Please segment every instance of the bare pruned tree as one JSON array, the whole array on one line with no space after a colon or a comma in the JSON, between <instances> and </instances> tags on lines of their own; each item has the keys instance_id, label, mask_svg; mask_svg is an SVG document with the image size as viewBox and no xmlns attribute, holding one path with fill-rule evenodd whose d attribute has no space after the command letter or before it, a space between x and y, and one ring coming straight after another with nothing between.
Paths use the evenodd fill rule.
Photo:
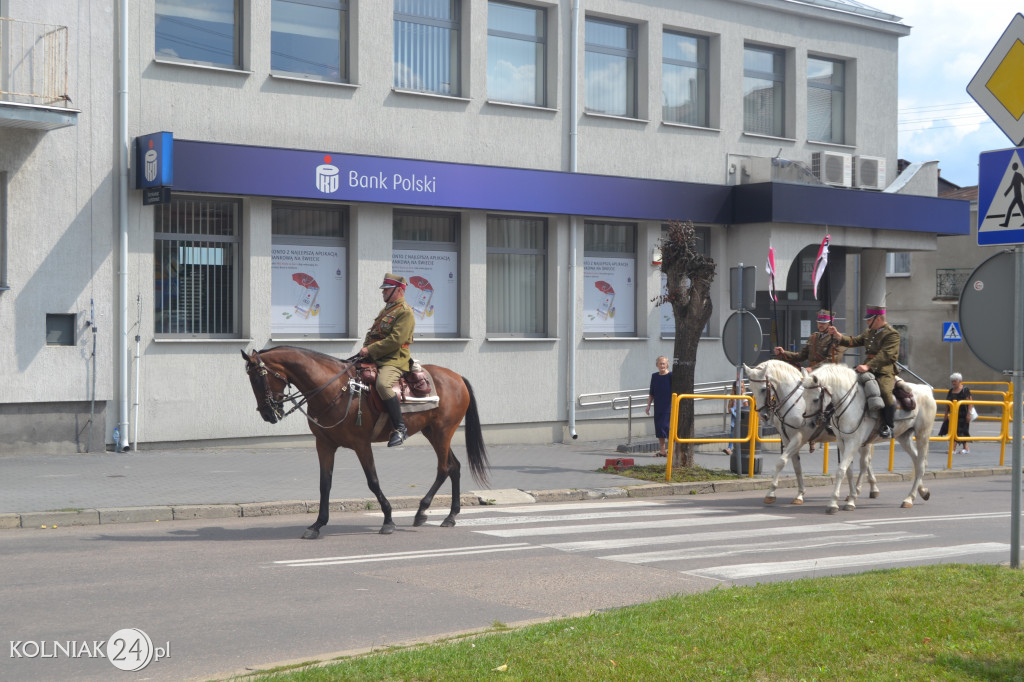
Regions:
<instances>
[{"instance_id":1,"label":"bare pruned tree","mask_svg":"<svg viewBox=\"0 0 1024 682\"><path fill-rule=\"evenodd\" d=\"M695 368L699 340L713 310L710 288L716 273L716 262L698 249L696 231L692 222L671 221L667 232L660 241L662 258L661 271L667 275L666 293L652 299L656 304L671 304L675 321L675 337L672 366L672 391L678 394L692 394L694 390ZM680 401L678 420L678 436L686 438L694 437L694 400ZM684 444L676 448L673 466L690 467L694 465L693 444Z\"/></svg>"}]
</instances>

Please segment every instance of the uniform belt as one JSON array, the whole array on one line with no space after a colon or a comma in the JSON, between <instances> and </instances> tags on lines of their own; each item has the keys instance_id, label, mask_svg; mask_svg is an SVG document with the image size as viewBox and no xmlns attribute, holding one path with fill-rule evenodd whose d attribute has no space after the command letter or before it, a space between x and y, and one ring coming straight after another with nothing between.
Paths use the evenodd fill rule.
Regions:
<instances>
[{"instance_id":1,"label":"uniform belt","mask_svg":"<svg viewBox=\"0 0 1024 682\"><path fill-rule=\"evenodd\" d=\"M876 356L876 354L867 354L866 357L869 360L871 360L875 358Z\"/></svg>"}]
</instances>

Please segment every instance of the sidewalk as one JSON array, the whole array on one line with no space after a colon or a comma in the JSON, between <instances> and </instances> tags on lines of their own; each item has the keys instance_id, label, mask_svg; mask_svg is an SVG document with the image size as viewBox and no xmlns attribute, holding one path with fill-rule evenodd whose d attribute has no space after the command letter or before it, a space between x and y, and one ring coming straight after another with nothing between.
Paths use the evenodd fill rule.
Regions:
<instances>
[{"instance_id":1,"label":"sidewalk","mask_svg":"<svg viewBox=\"0 0 1024 682\"><path fill-rule=\"evenodd\" d=\"M312 437L308 446L279 448L273 446L154 450L120 453L0 456L0 529L49 525L81 525L316 512L319 474ZM463 505L619 497L766 488L778 457L778 446L773 444L757 454L763 457L761 475L722 482L695 484L659 484L599 472L607 459L632 458L636 464L662 464L666 461L649 453L627 454L616 450L622 441L535 445L489 445L490 487L486 488L472 479L460 435L452 445L462 465ZM395 509L415 507L435 477L436 457L428 444L407 444L390 450L381 444L374 446L377 473L383 489ZM956 455L952 472L946 472L947 453L937 441L930 450L928 476L1008 474L1011 455L1007 446L1006 467L999 468L999 445L973 442L970 455ZM355 454L339 448L336 459L331 497L332 511L365 510L372 498ZM888 450L875 447L874 470L880 481L901 480L911 469L910 460L897 444L894 459L894 474L888 475ZM820 446L813 454L802 448L801 455L808 486L829 484L822 476L822 451ZM696 464L709 469L729 469L729 458L720 452L696 454ZM448 506L449 481L441 487L431 508ZM793 487L792 464L784 470L780 487ZM829 473L837 470L835 446L830 447Z\"/></svg>"}]
</instances>

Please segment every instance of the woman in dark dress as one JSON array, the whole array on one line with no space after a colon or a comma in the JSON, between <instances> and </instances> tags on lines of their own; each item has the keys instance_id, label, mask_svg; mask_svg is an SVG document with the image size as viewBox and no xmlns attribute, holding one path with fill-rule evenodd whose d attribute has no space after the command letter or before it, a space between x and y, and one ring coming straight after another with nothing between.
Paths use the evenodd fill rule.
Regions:
<instances>
[{"instance_id":1,"label":"woman in dark dress","mask_svg":"<svg viewBox=\"0 0 1024 682\"><path fill-rule=\"evenodd\" d=\"M672 388L672 374L669 370L669 360L664 356L659 356L656 361L657 372L652 374L647 405L645 413L649 415L652 402L654 406L654 418L656 435L659 440L660 450L657 456L667 456L667 441L670 424Z\"/></svg>"},{"instance_id":2,"label":"woman in dark dress","mask_svg":"<svg viewBox=\"0 0 1024 682\"><path fill-rule=\"evenodd\" d=\"M962 385L962 375L954 372L950 377L951 387L947 393L946 400L953 401L968 400L972 398L970 390ZM958 410L957 437L970 437L970 431L969 406L963 406ZM938 435L943 436L949 432L949 423L950 409L947 405L945 419ZM960 444L957 440L955 454L963 453L969 455L969 443Z\"/></svg>"}]
</instances>

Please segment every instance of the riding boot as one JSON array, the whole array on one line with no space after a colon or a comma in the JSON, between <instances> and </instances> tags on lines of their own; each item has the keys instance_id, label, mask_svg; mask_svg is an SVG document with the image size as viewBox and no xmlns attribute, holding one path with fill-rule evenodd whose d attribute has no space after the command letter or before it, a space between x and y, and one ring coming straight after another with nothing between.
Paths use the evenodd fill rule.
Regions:
<instances>
[{"instance_id":1,"label":"riding boot","mask_svg":"<svg viewBox=\"0 0 1024 682\"><path fill-rule=\"evenodd\" d=\"M893 438L895 404L885 405L882 411L882 423L879 430L879 436L883 439L887 440Z\"/></svg>"},{"instance_id":2,"label":"riding boot","mask_svg":"<svg viewBox=\"0 0 1024 682\"><path fill-rule=\"evenodd\" d=\"M400 406L399 399L397 395L383 401L386 407L394 427L387 445L390 447L401 445L408 436L407 429L405 425Z\"/></svg>"}]
</instances>

